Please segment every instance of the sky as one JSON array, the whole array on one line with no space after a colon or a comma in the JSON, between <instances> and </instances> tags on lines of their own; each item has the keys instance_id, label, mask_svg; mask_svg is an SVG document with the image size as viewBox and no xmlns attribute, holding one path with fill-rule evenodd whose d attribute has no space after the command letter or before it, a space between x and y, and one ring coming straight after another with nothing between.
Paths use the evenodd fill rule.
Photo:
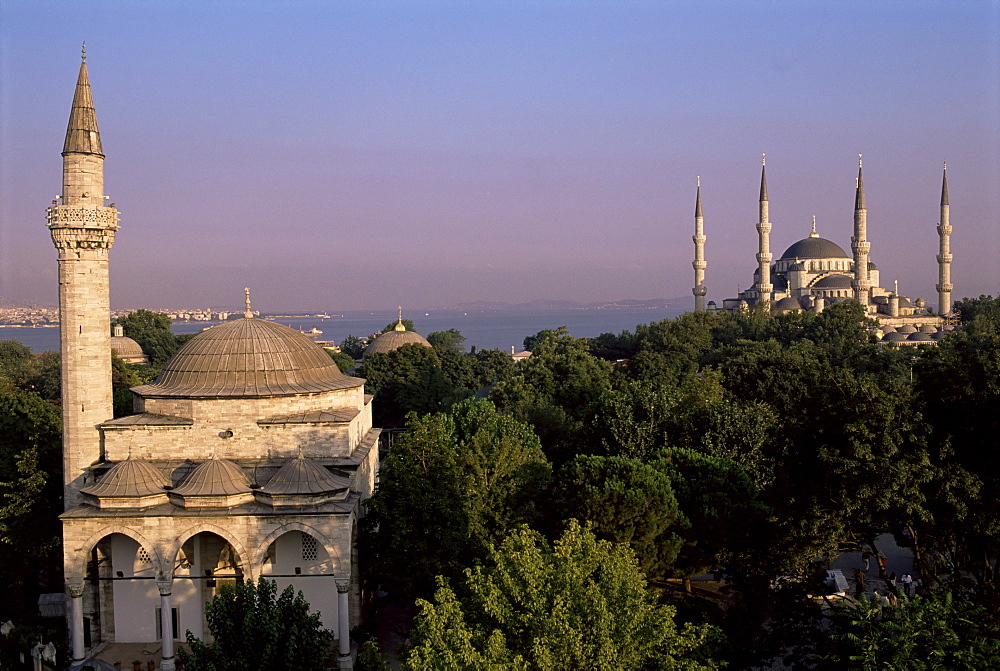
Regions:
<instances>
[{"instance_id":1,"label":"sky","mask_svg":"<svg viewBox=\"0 0 1000 671\"><path fill-rule=\"evenodd\" d=\"M939 204L942 163L948 161L955 298L1000 293L1000 1L737 2L341 1L0 0L0 298L6 305L57 302L56 254L45 226L45 208L60 189L62 147L83 41L105 154L105 190L121 212L122 225L111 253L111 308L241 307L246 285L261 311L384 309L398 305L421 309L478 301L576 300L581 302L683 297L691 301L695 183L701 177L705 221L708 299L720 302L750 284L753 271L761 155L766 153L774 254L808 235L813 214L820 234L850 251L858 154L863 153L871 255L887 288L897 279L902 294L936 303Z\"/></svg>"}]
</instances>

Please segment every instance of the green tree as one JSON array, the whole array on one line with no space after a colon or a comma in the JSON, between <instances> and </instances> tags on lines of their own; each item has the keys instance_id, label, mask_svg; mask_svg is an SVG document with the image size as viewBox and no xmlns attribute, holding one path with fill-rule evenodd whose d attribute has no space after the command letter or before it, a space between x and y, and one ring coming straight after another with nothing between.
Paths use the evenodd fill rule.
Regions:
<instances>
[{"instance_id":1,"label":"green tree","mask_svg":"<svg viewBox=\"0 0 1000 671\"><path fill-rule=\"evenodd\" d=\"M435 574L458 575L462 567L484 552L488 544L499 539L518 524L532 522L537 514L535 504L549 479L549 468L538 440L528 426L498 412L490 401L466 401L456 404L449 413L438 413L419 418L410 415L409 431L398 438L382 466L377 491L370 501L366 522L371 530L366 542L376 573L393 592L410 595L431 593Z\"/></svg>"},{"instance_id":2,"label":"green tree","mask_svg":"<svg viewBox=\"0 0 1000 671\"><path fill-rule=\"evenodd\" d=\"M341 372L346 374L349 370L353 370L357 365L355 359L344 352L335 352L328 350L326 350L329 355L337 365Z\"/></svg>"},{"instance_id":3,"label":"green tree","mask_svg":"<svg viewBox=\"0 0 1000 671\"><path fill-rule=\"evenodd\" d=\"M162 367L185 341L194 335L190 333L187 337L174 335L171 331L171 320L166 314L154 312L146 309L138 309L116 319L114 324L121 325L126 336L136 341L142 349L150 358L150 363L155 367Z\"/></svg>"},{"instance_id":4,"label":"green tree","mask_svg":"<svg viewBox=\"0 0 1000 671\"><path fill-rule=\"evenodd\" d=\"M402 426L409 411L423 414L442 411L455 388L443 370L439 353L435 350L418 344L407 344L393 351L366 355L356 375L367 380L366 391L375 395L377 400L374 409L376 426Z\"/></svg>"},{"instance_id":5,"label":"green tree","mask_svg":"<svg viewBox=\"0 0 1000 671\"><path fill-rule=\"evenodd\" d=\"M390 331L395 330L396 326L400 323L400 319L395 322L391 322L378 332L378 334L384 333ZM402 324L407 331L415 331L415 327L413 321L409 319L401 319Z\"/></svg>"},{"instance_id":6,"label":"green tree","mask_svg":"<svg viewBox=\"0 0 1000 671\"><path fill-rule=\"evenodd\" d=\"M946 594L941 596L901 598L898 606L890 607L869 599L836 607L832 610L829 649L823 657L819 668L840 669L849 668L872 669L979 669L1000 668L1000 625L982 606Z\"/></svg>"},{"instance_id":7,"label":"green tree","mask_svg":"<svg viewBox=\"0 0 1000 671\"><path fill-rule=\"evenodd\" d=\"M631 458L579 455L560 469L554 494L555 506L562 520L573 518L586 522L598 537L617 543L627 543L632 549L643 572L655 580L667 577L681 547L682 539L678 532L689 527L688 520L680 510L668 475L652 466Z\"/></svg>"},{"instance_id":8,"label":"green tree","mask_svg":"<svg viewBox=\"0 0 1000 671\"><path fill-rule=\"evenodd\" d=\"M256 585L249 583L224 585L217 596L205 606L205 616L214 641L208 645L187 631L186 638L190 652L180 647L178 651L179 660L191 671L294 671L323 668L329 656L333 639L332 634L322 628L319 615L311 612L301 592L296 593L291 585L278 595L276 583L261 577Z\"/></svg>"},{"instance_id":9,"label":"green tree","mask_svg":"<svg viewBox=\"0 0 1000 671\"><path fill-rule=\"evenodd\" d=\"M435 348L457 352L462 352L464 348L463 343L468 339L457 329L451 328L444 331L437 331L429 333L426 339Z\"/></svg>"},{"instance_id":10,"label":"green tree","mask_svg":"<svg viewBox=\"0 0 1000 671\"><path fill-rule=\"evenodd\" d=\"M415 622L414 645L405 663L413 671L455 669L509 668L514 669L694 669L717 668L709 653L716 632L711 626L675 625L673 607L658 605L646 588L646 580L628 547L596 539L591 532L573 521L551 548L541 535L526 528L515 532L490 551L485 564L466 571L462 598L442 580L433 603L418 599L420 610Z\"/></svg>"},{"instance_id":11,"label":"green tree","mask_svg":"<svg viewBox=\"0 0 1000 671\"><path fill-rule=\"evenodd\" d=\"M362 359L369 340L352 335L348 335L340 344L341 352L356 360Z\"/></svg>"}]
</instances>

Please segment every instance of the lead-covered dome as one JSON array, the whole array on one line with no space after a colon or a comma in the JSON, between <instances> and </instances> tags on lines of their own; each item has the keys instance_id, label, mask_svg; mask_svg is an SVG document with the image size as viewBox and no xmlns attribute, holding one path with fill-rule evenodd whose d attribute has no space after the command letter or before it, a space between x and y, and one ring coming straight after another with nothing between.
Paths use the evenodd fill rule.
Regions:
<instances>
[{"instance_id":1,"label":"lead-covered dome","mask_svg":"<svg viewBox=\"0 0 1000 671\"><path fill-rule=\"evenodd\" d=\"M839 245L829 240L819 237L810 237L797 241L784 251L780 259L805 259L850 258Z\"/></svg>"},{"instance_id":2,"label":"lead-covered dome","mask_svg":"<svg viewBox=\"0 0 1000 671\"><path fill-rule=\"evenodd\" d=\"M344 375L329 355L307 336L281 324L249 317L228 322L206 329L184 344L167 363L154 383L133 388L134 393L144 396L193 397L259 397L320 392L357 387L363 384L363 380Z\"/></svg>"},{"instance_id":3,"label":"lead-covered dome","mask_svg":"<svg viewBox=\"0 0 1000 671\"><path fill-rule=\"evenodd\" d=\"M393 351L407 344L415 344L430 348L431 345L424 337L413 331L406 330L400 319L393 330L380 334L365 350L364 357L374 353L385 353Z\"/></svg>"}]
</instances>

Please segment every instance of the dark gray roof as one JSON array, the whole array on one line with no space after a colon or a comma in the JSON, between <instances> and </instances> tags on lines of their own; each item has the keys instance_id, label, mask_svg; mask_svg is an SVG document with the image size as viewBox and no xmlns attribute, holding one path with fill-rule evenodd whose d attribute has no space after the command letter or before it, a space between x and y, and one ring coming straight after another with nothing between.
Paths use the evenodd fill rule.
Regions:
<instances>
[{"instance_id":1,"label":"dark gray roof","mask_svg":"<svg viewBox=\"0 0 1000 671\"><path fill-rule=\"evenodd\" d=\"M907 338L908 341L913 341L928 342L933 340L929 334L918 331L909 335Z\"/></svg>"},{"instance_id":2,"label":"dark gray roof","mask_svg":"<svg viewBox=\"0 0 1000 671\"><path fill-rule=\"evenodd\" d=\"M139 413L109 420L101 424L102 427L133 426L186 426L193 425L193 420L189 418L163 415L151 413Z\"/></svg>"},{"instance_id":3,"label":"dark gray roof","mask_svg":"<svg viewBox=\"0 0 1000 671\"><path fill-rule=\"evenodd\" d=\"M788 296L778 301L773 306L772 311L777 312L802 309L802 307L797 299L791 296Z\"/></svg>"},{"instance_id":4,"label":"dark gray roof","mask_svg":"<svg viewBox=\"0 0 1000 671\"><path fill-rule=\"evenodd\" d=\"M907 340L907 335L904 333L897 332L893 332L885 334L882 339L883 342L902 342Z\"/></svg>"},{"instance_id":5,"label":"dark gray roof","mask_svg":"<svg viewBox=\"0 0 1000 671\"><path fill-rule=\"evenodd\" d=\"M811 286L814 288L826 288L849 289L852 287L852 279L845 275L839 274L835 274L824 277L816 282Z\"/></svg>"},{"instance_id":6,"label":"dark gray roof","mask_svg":"<svg viewBox=\"0 0 1000 671\"><path fill-rule=\"evenodd\" d=\"M260 420L256 423L271 425L328 423L349 423L361 412L356 408L341 408L339 409L320 410L275 417Z\"/></svg>"},{"instance_id":7,"label":"dark gray roof","mask_svg":"<svg viewBox=\"0 0 1000 671\"><path fill-rule=\"evenodd\" d=\"M838 244L820 237L809 237L798 241L785 250L780 259L789 259L800 258L805 259L850 258Z\"/></svg>"},{"instance_id":8,"label":"dark gray roof","mask_svg":"<svg viewBox=\"0 0 1000 671\"><path fill-rule=\"evenodd\" d=\"M185 344L167 363L155 383L132 388L140 396L199 397L259 397L289 395L359 387L365 383L363 379L345 376L327 353L308 337L284 325L253 318L243 318L218 325L201 332Z\"/></svg>"}]
</instances>

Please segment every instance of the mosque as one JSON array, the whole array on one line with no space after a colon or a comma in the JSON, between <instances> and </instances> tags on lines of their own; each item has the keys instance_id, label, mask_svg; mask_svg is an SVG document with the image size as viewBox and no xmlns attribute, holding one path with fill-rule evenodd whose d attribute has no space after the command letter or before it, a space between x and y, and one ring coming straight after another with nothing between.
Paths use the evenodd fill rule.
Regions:
<instances>
[{"instance_id":1,"label":"mosque","mask_svg":"<svg viewBox=\"0 0 1000 671\"><path fill-rule=\"evenodd\" d=\"M869 258L870 244L867 239L867 214L861 158L855 191L854 232L851 241L851 255L836 243L818 235L814 216L810 236L793 243L774 263L770 247L771 227L766 175L766 163L762 162L759 204L757 265L750 286L735 297L725 299L721 308L712 300L706 306L704 221L699 182L696 194L695 221L694 297L696 311L721 309L732 312L766 305L774 313L802 310L820 312L827 306L841 301L857 301L867 306L867 313L879 323L876 334L884 342L912 345L930 342L940 337L948 327L946 317L952 310L950 267L953 258L950 249L951 234L946 165L944 170L940 206L938 269L938 310L934 315L923 299L912 300L899 294L898 288L888 290L880 286L879 269Z\"/></svg>"},{"instance_id":2,"label":"mosque","mask_svg":"<svg viewBox=\"0 0 1000 671\"><path fill-rule=\"evenodd\" d=\"M207 329L187 342L166 365L153 383L133 388L134 414L112 419L111 350L140 357L133 342L110 336L108 255L119 227L119 213L104 194L103 154L84 53L63 150L63 193L48 209L48 226L58 254L61 331L64 495L63 532L64 563L73 664L79 666L105 644L136 642L158 651L160 669L173 671L175 647L189 629L198 638L209 639L204 607L225 583L268 577L301 591L338 640L338 668L354 668L348 631L360 621L361 599L356 542L363 501L372 495L378 472L378 429L372 427L372 397L364 392L364 380L344 375L328 355L308 337L282 325L254 318L247 289L245 317Z\"/></svg>"}]
</instances>

